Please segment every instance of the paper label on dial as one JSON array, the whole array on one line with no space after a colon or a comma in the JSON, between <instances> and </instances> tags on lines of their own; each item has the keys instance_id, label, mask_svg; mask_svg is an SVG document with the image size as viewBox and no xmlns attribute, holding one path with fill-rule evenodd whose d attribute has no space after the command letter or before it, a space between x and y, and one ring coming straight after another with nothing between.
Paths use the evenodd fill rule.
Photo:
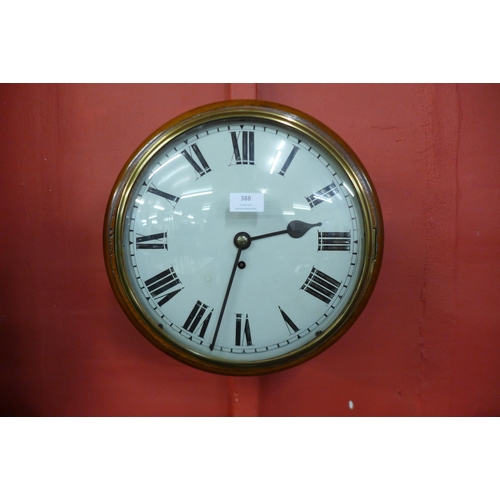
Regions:
<instances>
[{"instance_id":1,"label":"paper label on dial","mask_svg":"<svg viewBox=\"0 0 500 500\"><path fill-rule=\"evenodd\" d=\"M264 193L230 193L230 212L264 212Z\"/></svg>"}]
</instances>

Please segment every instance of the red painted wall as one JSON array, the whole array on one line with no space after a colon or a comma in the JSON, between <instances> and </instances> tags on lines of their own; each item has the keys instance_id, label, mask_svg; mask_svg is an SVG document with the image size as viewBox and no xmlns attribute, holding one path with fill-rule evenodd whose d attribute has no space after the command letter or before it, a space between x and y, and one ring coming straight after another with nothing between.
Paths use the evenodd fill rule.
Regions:
<instances>
[{"instance_id":1,"label":"red painted wall","mask_svg":"<svg viewBox=\"0 0 500 500\"><path fill-rule=\"evenodd\" d=\"M255 415L270 416L411 416L500 415L500 308L498 304L500 276L500 218L498 134L500 130L500 85L233 85L103 85L0 85L1 214L2 220L0 311L0 415L21 416L152 415L177 416ZM113 296L104 268L101 239L103 216L111 188L126 159L144 138L172 117L194 107L214 101L253 96L298 108L320 119L344 138L362 159L377 189L385 220L385 252L380 277L371 300L353 328L328 351L303 365L274 375L242 379L207 374L176 362L153 347L132 327Z\"/></svg>"}]
</instances>

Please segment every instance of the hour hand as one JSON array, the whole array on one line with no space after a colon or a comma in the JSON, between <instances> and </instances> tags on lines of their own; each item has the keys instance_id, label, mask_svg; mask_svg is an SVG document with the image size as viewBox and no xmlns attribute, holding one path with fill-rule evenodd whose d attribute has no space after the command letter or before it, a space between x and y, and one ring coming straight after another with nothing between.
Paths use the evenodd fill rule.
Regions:
<instances>
[{"instance_id":1,"label":"hour hand","mask_svg":"<svg viewBox=\"0 0 500 500\"><path fill-rule=\"evenodd\" d=\"M303 236L307 231L313 227L318 226L322 225L321 221L315 224L309 224L305 222L297 220L294 220L288 224L286 231L293 238L299 238Z\"/></svg>"},{"instance_id":2,"label":"hour hand","mask_svg":"<svg viewBox=\"0 0 500 500\"><path fill-rule=\"evenodd\" d=\"M314 224L310 224L299 220L295 220L290 222L285 230L269 233L264 234L257 236L251 237L252 241L268 237L275 236L283 234L289 234L293 238L299 238L303 236L307 231L313 227L322 225L322 223L320 222Z\"/></svg>"}]
</instances>

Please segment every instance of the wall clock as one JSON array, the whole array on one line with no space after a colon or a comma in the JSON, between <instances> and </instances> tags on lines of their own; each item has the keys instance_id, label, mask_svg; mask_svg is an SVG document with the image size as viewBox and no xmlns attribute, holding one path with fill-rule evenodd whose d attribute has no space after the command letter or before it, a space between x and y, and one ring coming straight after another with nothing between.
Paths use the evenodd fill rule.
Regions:
<instances>
[{"instance_id":1,"label":"wall clock","mask_svg":"<svg viewBox=\"0 0 500 500\"><path fill-rule=\"evenodd\" d=\"M259 375L292 367L319 354L340 338L359 316L373 290L382 259L383 233L381 213L374 188L358 157L337 135L315 119L297 110L264 101L228 101L198 108L168 122L145 141L127 161L112 190L105 217L104 250L107 273L114 292L123 310L141 333L158 348L178 360L200 369L226 375Z\"/></svg>"}]
</instances>

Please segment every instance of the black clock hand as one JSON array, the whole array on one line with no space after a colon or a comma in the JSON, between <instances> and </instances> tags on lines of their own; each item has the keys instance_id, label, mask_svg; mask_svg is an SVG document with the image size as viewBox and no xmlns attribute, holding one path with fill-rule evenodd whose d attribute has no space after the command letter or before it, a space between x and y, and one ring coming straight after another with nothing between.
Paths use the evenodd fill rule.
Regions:
<instances>
[{"instance_id":1,"label":"black clock hand","mask_svg":"<svg viewBox=\"0 0 500 500\"><path fill-rule=\"evenodd\" d=\"M209 348L210 348L211 352L214 348L224 313L227 302L236 270L242 250L239 246L233 266L228 284L225 295L223 301L221 309L216 326L213 338Z\"/></svg>"},{"instance_id":2,"label":"black clock hand","mask_svg":"<svg viewBox=\"0 0 500 500\"><path fill-rule=\"evenodd\" d=\"M300 238L311 228L317 226L322 226L321 222L314 224L309 224L302 221L295 220L295 221L290 222L285 230L263 234L258 236L252 237L247 233L238 233L233 240L238 249L229 280L216 326L213 338L209 348L213 351L219 331L232 285L236 270L241 254L242 250L247 249L250 245L251 241L284 234L288 234L293 238Z\"/></svg>"},{"instance_id":3,"label":"black clock hand","mask_svg":"<svg viewBox=\"0 0 500 500\"><path fill-rule=\"evenodd\" d=\"M251 237L252 241L268 237L275 236L283 234L289 234L293 238L299 238L303 236L310 228L317 226L321 226L322 225L321 221L315 224L309 224L305 222L297 220L293 220L295 221L290 222L285 230L269 233Z\"/></svg>"}]
</instances>

